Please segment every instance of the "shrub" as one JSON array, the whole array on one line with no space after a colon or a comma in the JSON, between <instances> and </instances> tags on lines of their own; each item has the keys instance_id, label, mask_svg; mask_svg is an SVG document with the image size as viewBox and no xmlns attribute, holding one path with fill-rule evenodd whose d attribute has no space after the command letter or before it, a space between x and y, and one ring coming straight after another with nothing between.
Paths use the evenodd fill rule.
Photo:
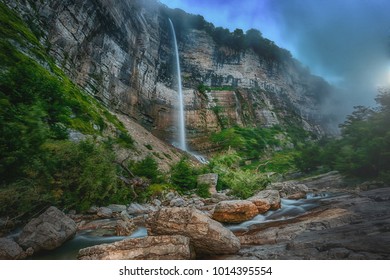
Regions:
<instances>
[{"instance_id":1,"label":"shrub","mask_svg":"<svg viewBox=\"0 0 390 280\"><path fill-rule=\"evenodd\" d=\"M196 171L193 167L191 167L187 159L186 158L182 158L179 162L172 166L171 171L171 182L178 187L188 190L195 189L197 184L197 178L196 176L198 175Z\"/></svg>"},{"instance_id":2,"label":"shrub","mask_svg":"<svg viewBox=\"0 0 390 280\"><path fill-rule=\"evenodd\" d=\"M158 164L157 162L152 155L148 155L148 156L143 159L143 160L133 163L130 164L130 170L132 170L133 174L140 177L145 177L151 180L152 183L161 183L162 179L162 174L158 168Z\"/></svg>"},{"instance_id":3,"label":"shrub","mask_svg":"<svg viewBox=\"0 0 390 280\"><path fill-rule=\"evenodd\" d=\"M209 189L209 185L207 184L198 184L195 192L196 192L197 195L203 198L209 198L211 195Z\"/></svg>"}]
</instances>

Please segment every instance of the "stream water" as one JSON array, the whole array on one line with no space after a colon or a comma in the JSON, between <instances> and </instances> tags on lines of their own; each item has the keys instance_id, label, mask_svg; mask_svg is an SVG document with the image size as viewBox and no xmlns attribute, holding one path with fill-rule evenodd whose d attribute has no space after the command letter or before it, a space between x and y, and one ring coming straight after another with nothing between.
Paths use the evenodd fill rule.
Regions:
<instances>
[{"instance_id":1,"label":"stream water","mask_svg":"<svg viewBox=\"0 0 390 280\"><path fill-rule=\"evenodd\" d=\"M308 193L305 199L294 200L288 199L281 199L281 208L273 211L267 211L266 213L262 214L256 216L252 219L239 224L227 224L226 227L233 231L238 231L250 229L251 226L259 224L281 220L285 220L299 216L319 206L320 202L335 196L335 194L325 193L318 194Z\"/></svg>"},{"instance_id":2,"label":"stream water","mask_svg":"<svg viewBox=\"0 0 390 280\"><path fill-rule=\"evenodd\" d=\"M225 224L226 227L233 231L237 231L249 229L253 225L265 223L274 221L290 219L301 215L317 207L323 201L335 196L337 194L322 193L324 194L308 194L306 198L297 200L281 199L281 208L277 210L271 211L258 215L251 220L238 224ZM111 236L107 237L101 236L97 236L95 231L84 231L80 232L72 239L66 242L64 245L57 249L49 252L42 253L33 257L34 259L51 260L67 260L76 259L79 250L90 246L106 243L110 243L130 238L147 237L147 231L145 227L140 227L130 236Z\"/></svg>"},{"instance_id":3,"label":"stream water","mask_svg":"<svg viewBox=\"0 0 390 280\"><path fill-rule=\"evenodd\" d=\"M132 235L128 236L113 236L107 237L94 235L94 231L86 231L80 232L72 239L68 241L60 247L52 251L45 252L37 255L32 256L34 259L47 260L73 260L77 259L77 255L80 249L96 245L107 243L111 243L122 240L127 239L134 238L143 237L147 235L147 230L143 227L139 227Z\"/></svg>"}]
</instances>

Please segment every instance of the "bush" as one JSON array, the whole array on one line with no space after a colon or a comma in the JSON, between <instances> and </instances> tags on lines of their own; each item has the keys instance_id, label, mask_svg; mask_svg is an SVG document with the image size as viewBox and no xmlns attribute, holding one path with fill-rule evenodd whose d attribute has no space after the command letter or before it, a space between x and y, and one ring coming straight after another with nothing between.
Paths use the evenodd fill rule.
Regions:
<instances>
[{"instance_id":1,"label":"bush","mask_svg":"<svg viewBox=\"0 0 390 280\"><path fill-rule=\"evenodd\" d=\"M175 186L168 184L151 184L151 185L147 187L146 192L142 195L142 199L145 201L146 200L158 199L162 199L167 192L171 191L175 191L177 190Z\"/></svg>"},{"instance_id":2,"label":"bush","mask_svg":"<svg viewBox=\"0 0 390 280\"><path fill-rule=\"evenodd\" d=\"M211 194L209 190L209 185L207 184L198 184L196 190L196 194L201 197L204 198L208 198L212 195Z\"/></svg>"},{"instance_id":3,"label":"bush","mask_svg":"<svg viewBox=\"0 0 390 280\"><path fill-rule=\"evenodd\" d=\"M129 167L132 171L135 176L144 177L150 179L152 183L160 183L163 181L162 178L162 174L158 168L158 164L157 162L152 155L149 155L142 160L134 163L130 163Z\"/></svg>"},{"instance_id":4,"label":"bush","mask_svg":"<svg viewBox=\"0 0 390 280\"><path fill-rule=\"evenodd\" d=\"M241 159L235 151L231 151L226 154L221 155L217 156L210 162L210 166L211 170L219 175L219 179L217 189L226 188L230 189L232 194L240 198L246 199L251 196L257 191L265 188L268 183L269 183L269 179L263 174L255 171L249 170L243 170L239 168L239 163Z\"/></svg>"},{"instance_id":5,"label":"bush","mask_svg":"<svg viewBox=\"0 0 390 280\"><path fill-rule=\"evenodd\" d=\"M179 162L172 166L171 171L171 177L170 177L172 184L173 184L180 188L187 190L191 190L196 188L197 182L197 171L192 167L190 165L187 159L186 158L182 158Z\"/></svg>"},{"instance_id":6,"label":"bush","mask_svg":"<svg viewBox=\"0 0 390 280\"><path fill-rule=\"evenodd\" d=\"M53 194L54 202L58 205L68 208L73 208L77 210L85 210L94 205L103 205L111 202L111 195L118 191L117 171L114 162L114 153L103 145L94 143L90 141L84 141L79 143L75 143L68 141L57 141L55 142L46 143L43 147L45 157L37 161L37 164L31 168L40 171L34 179L47 186L47 191Z\"/></svg>"}]
</instances>

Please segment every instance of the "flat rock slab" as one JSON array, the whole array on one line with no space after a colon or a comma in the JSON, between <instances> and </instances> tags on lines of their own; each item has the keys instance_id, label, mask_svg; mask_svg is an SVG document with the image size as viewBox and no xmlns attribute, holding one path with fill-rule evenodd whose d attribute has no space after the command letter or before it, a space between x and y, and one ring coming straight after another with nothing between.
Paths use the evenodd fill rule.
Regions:
<instances>
[{"instance_id":1,"label":"flat rock slab","mask_svg":"<svg viewBox=\"0 0 390 280\"><path fill-rule=\"evenodd\" d=\"M353 193L328 198L322 201L320 206L305 214L298 217L255 225L245 231L235 232L240 239L241 244L245 245L234 257L238 259L256 258L261 259L347 259L362 260L367 259L390 259L390 188L381 188L372 190Z\"/></svg>"},{"instance_id":2,"label":"flat rock slab","mask_svg":"<svg viewBox=\"0 0 390 280\"><path fill-rule=\"evenodd\" d=\"M171 235L169 236L150 236L142 238L128 239L108 244L97 245L79 250L78 259L83 260L188 260L194 257L193 251L191 250L189 237L177 235Z\"/></svg>"}]
</instances>

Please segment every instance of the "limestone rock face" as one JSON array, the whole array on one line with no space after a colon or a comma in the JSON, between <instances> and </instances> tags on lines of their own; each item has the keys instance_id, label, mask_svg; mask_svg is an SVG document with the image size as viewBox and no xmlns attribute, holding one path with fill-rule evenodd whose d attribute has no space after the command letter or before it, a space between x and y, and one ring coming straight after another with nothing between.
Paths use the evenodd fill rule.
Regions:
<instances>
[{"instance_id":1,"label":"limestone rock face","mask_svg":"<svg viewBox=\"0 0 390 280\"><path fill-rule=\"evenodd\" d=\"M66 241L75 235L77 226L75 222L58 209L53 206L49 208L42 214L38 217L31 220L23 229L19 237L18 242L21 247L26 248L32 247L36 253L41 250L52 250L62 245Z\"/></svg>"},{"instance_id":2,"label":"limestone rock face","mask_svg":"<svg viewBox=\"0 0 390 280\"><path fill-rule=\"evenodd\" d=\"M42 31L41 40L55 60L74 81L110 108L130 117L161 139L171 142L176 138L177 87L174 73L171 68L173 56L172 37L167 18L170 10L153 0L113 1L97 0L71 1L16 1L6 0L5 3L16 11L37 29ZM207 139L211 133L233 125L269 127L278 124L286 124L285 120L296 120L296 125L316 134L322 134L326 128L325 118L318 117L321 106L321 100L329 95L330 87L325 81L312 75L293 59L287 57L283 60L270 60L258 55L251 49L236 51L226 46L217 45L211 36L204 30L190 29L177 35L184 89L186 121L190 148L206 152L217 148ZM201 84L211 87L210 91L200 92L197 87ZM224 92L215 88L228 87ZM180 26L182 22L174 22L175 26Z\"/></svg>"},{"instance_id":3,"label":"limestone rock face","mask_svg":"<svg viewBox=\"0 0 390 280\"><path fill-rule=\"evenodd\" d=\"M232 254L236 252L240 249L240 243L238 239L231 231L224 227L218 222L213 220L198 210L189 208L162 208L162 209L153 214L151 214L148 220L148 232L152 235L173 235L180 234L188 237L197 254L215 255L222 254Z\"/></svg>"},{"instance_id":4,"label":"limestone rock face","mask_svg":"<svg viewBox=\"0 0 390 280\"><path fill-rule=\"evenodd\" d=\"M223 201L218 203L215 207L214 212L212 218L220 222L231 223L238 223L246 221L251 219L258 214L259 214L257 206L253 203L249 201L241 200L234 200L232 201Z\"/></svg>"},{"instance_id":5,"label":"limestone rock face","mask_svg":"<svg viewBox=\"0 0 390 280\"><path fill-rule=\"evenodd\" d=\"M190 247L190 241L188 237L177 235L173 235L169 236L150 236L142 238L128 239L108 244L97 245L79 250L78 259L85 260L187 260L193 258L193 253Z\"/></svg>"},{"instance_id":6,"label":"limestone rock face","mask_svg":"<svg viewBox=\"0 0 390 280\"><path fill-rule=\"evenodd\" d=\"M247 200L253 201L256 200L263 199L267 200L270 205L270 210L275 210L280 208L281 206L281 199L279 193L279 191L275 190L264 190L257 193L257 194Z\"/></svg>"}]
</instances>

